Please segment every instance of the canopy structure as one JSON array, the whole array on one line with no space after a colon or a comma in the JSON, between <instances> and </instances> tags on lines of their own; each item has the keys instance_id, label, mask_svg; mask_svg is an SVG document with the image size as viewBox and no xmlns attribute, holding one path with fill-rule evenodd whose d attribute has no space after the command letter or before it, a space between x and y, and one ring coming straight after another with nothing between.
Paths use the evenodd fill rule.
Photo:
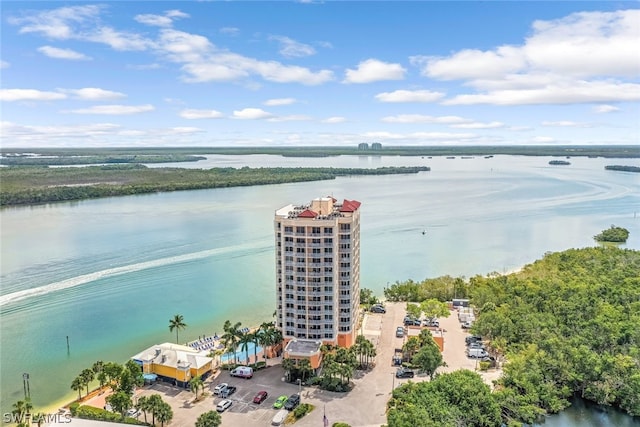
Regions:
<instances>
[{"instance_id":1,"label":"canopy structure","mask_svg":"<svg viewBox=\"0 0 640 427\"><path fill-rule=\"evenodd\" d=\"M156 381L158 376L156 374L151 373L147 373L143 374L144 381Z\"/></svg>"}]
</instances>

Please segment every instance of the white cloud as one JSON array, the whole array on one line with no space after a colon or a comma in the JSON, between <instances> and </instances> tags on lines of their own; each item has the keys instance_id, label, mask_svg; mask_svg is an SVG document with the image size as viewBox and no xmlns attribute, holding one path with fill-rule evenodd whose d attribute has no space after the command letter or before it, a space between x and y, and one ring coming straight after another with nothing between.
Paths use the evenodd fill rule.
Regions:
<instances>
[{"instance_id":1,"label":"white cloud","mask_svg":"<svg viewBox=\"0 0 640 427\"><path fill-rule=\"evenodd\" d=\"M112 115L125 115L136 114L155 110L153 106L149 104L136 106L118 105L104 105L89 107L90 108L79 109L68 111L76 114L89 114Z\"/></svg>"},{"instance_id":2,"label":"white cloud","mask_svg":"<svg viewBox=\"0 0 640 427\"><path fill-rule=\"evenodd\" d=\"M637 24L640 20L640 10L631 9L611 12L579 12L554 20L533 22L532 34L519 45L503 45L487 51L465 49L446 57L415 56L410 58L412 64L422 67L422 74L431 78L446 80L466 80L465 85L479 91L474 93L461 94L442 103L448 105L492 104L501 105L542 104L563 104L600 102L637 101L640 97L640 87L634 80L640 73L640 57L637 46L640 32Z\"/></svg>"},{"instance_id":3,"label":"white cloud","mask_svg":"<svg viewBox=\"0 0 640 427\"><path fill-rule=\"evenodd\" d=\"M205 131L199 128L193 127L169 127L168 131L173 134L189 134L200 133L205 132Z\"/></svg>"},{"instance_id":4,"label":"white cloud","mask_svg":"<svg viewBox=\"0 0 640 427\"><path fill-rule=\"evenodd\" d=\"M263 104L267 106L277 106L290 105L295 103L297 99L293 98L275 98L277 99L272 99L266 100Z\"/></svg>"},{"instance_id":5,"label":"white cloud","mask_svg":"<svg viewBox=\"0 0 640 427\"><path fill-rule=\"evenodd\" d=\"M401 80L404 78L406 71L400 64L388 63L380 61L376 59L368 59L368 60L360 62L357 69L347 69L345 73L345 78L342 83L368 83L386 80Z\"/></svg>"},{"instance_id":6,"label":"white cloud","mask_svg":"<svg viewBox=\"0 0 640 427\"><path fill-rule=\"evenodd\" d=\"M592 127L592 125L588 123L577 122L571 121L543 121L540 125L547 127L577 127L581 128Z\"/></svg>"},{"instance_id":7,"label":"white cloud","mask_svg":"<svg viewBox=\"0 0 640 427\"><path fill-rule=\"evenodd\" d=\"M323 120L322 119L322 123L334 124L335 123L342 123L346 122L346 118L337 116L333 116L335 117L330 117Z\"/></svg>"},{"instance_id":8,"label":"white cloud","mask_svg":"<svg viewBox=\"0 0 640 427\"><path fill-rule=\"evenodd\" d=\"M81 6L64 7L56 9L43 11L21 17L12 17L7 21L11 24L20 26L19 33L39 33L49 38L58 39L68 39L77 37L77 31L75 26L89 26L95 23L101 11L101 7L96 5L85 5Z\"/></svg>"},{"instance_id":9,"label":"white cloud","mask_svg":"<svg viewBox=\"0 0 640 427\"><path fill-rule=\"evenodd\" d=\"M233 112L233 118L242 119L265 119L273 116L272 114L258 108L246 108L242 110L237 110Z\"/></svg>"},{"instance_id":10,"label":"white cloud","mask_svg":"<svg viewBox=\"0 0 640 427\"><path fill-rule=\"evenodd\" d=\"M6 61L2 60L0 60L0 69L8 68L10 67L10 63Z\"/></svg>"},{"instance_id":11,"label":"white cloud","mask_svg":"<svg viewBox=\"0 0 640 427\"><path fill-rule=\"evenodd\" d=\"M399 115L382 117L381 121L389 123L431 123L448 124L469 123L473 120L463 118L458 116L434 116L415 114L403 114Z\"/></svg>"},{"instance_id":12,"label":"white cloud","mask_svg":"<svg viewBox=\"0 0 640 427\"><path fill-rule=\"evenodd\" d=\"M99 88L82 88L80 89L58 89L62 92L67 93L74 95L78 99L95 101L100 100L110 100L124 98L127 96L123 93L112 91L106 90Z\"/></svg>"},{"instance_id":13,"label":"white cloud","mask_svg":"<svg viewBox=\"0 0 640 427\"><path fill-rule=\"evenodd\" d=\"M58 48L50 46L40 46L37 50L45 55L49 57L58 59L77 60L88 60L92 59L92 58L81 53L75 51L71 49L66 49Z\"/></svg>"},{"instance_id":14,"label":"white cloud","mask_svg":"<svg viewBox=\"0 0 640 427\"><path fill-rule=\"evenodd\" d=\"M4 121L0 123L1 134L6 138L21 139L31 141L31 138L37 138L46 137L47 142L51 138L82 138L91 137L97 135L103 135L116 132L120 129L120 125L109 123L86 124L78 125L55 125L51 126L43 125L36 126L30 125L22 125Z\"/></svg>"},{"instance_id":15,"label":"white cloud","mask_svg":"<svg viewBox=\"0 0 640 427\"><path fill-rule=\"evenodd\" d=\"M286 116L282 116L274 117L267 119L267 121L272 122L278 122L299 121L307 121L312 120L310 116L304 115L290 115Z\"/></svg>"},{"instance_id":16,"label":"white cloud","mask_svg":"<svg viewBox=\"0 0 640 427\"><path fill-rule=\"evenodd\" d=\"M130 32L124 32L118 31L110 27L103 26L95 29L91 33L79 38L81 39L98 43L103 43L118 51L144 51L155 46L154 42L138 34Z\"/></svg>"},{"instance_id":17,"label":"white cloud","mask_svg":"<svg viewBox=\"0 0 640 427\"><path fill-rule=\"evenodd\" d=\"M63 99L67 97L65 94L56 92L43 91L32 89L0 89L0 100L5 101L49 101Z\"/></svg>"},{"instance_id":18,"label":"white cloud","mask_svg":"<svg viewBox=\"0 0 640 427\"><path fill-rule=\"evenodd\" d=\"M180 117L187 119L215 119L224 117L223 113L219 112L215 110L205 110L191 109L187 109L180 112Z\"/></svg>"},{"instance_id":19,"label":"white cloud","mask_svg":"<svg viewBox=\"0 0 640 427\"><path fill-rule=\"evenodd\" d=\"M450 126L451 128L468 129L492 129L505 127L504 123L497 121L492 121L494 122L484 123L478 122L466 123L454 124Z\"/></svg>"},{"instance_id":20,"label":"white cloud","mask_svg":"<svg viewBox=\"0 0 640 427\"><path fill-rule=\"evenodd\" d=\"M407 90L397 90L393 92L385 92L375 95L376 99L381 102L394 103L402 103L417 102L424 103L433 102L442 98L446 95L440 92L434 92L426 90L417 90L413 91Z\"/></svg>"},{"instance_id":21,"label":"white cloud","mask_svg":"<svg viewBox=\"0 0 640 427\"><path fill-rule=\"evenodd\" d=\"M471 133L458 133L436 132L415 132L406 134L394 133L383 131L377 132L367 132L363 134L364 137L378 139L398 140L405 139L432 140L450 141L453 140L470 140L476 138L478 135Z\"/></svg>"},{"instance_id":22,"label":"white cloud","mask_svg":"<svg viewBox=\"0 0 640 427\"><path fill-rule=\"evenodd\" d=\"M593 107L593 111L601 114L619 111L620 109L617 107L610 105L604 104L602 105L598 105Z\"/></svg>"},{"instance_id":23,"label":"white cloud","mask_svg":"<svg viewBox=\"0 0 640 427\"><path fill-rule=\"evenodd\" d=\"M185 18L189 17L189 15L178 10L170 10L166 11L164 15L150 14L140 14L135 16L134 18L137 22L148 25L153 26L166 27L170 27L173 23L176 18Z\"/></svg>"},{"instance_id":24,"label":"white cloud","mask_svg":"<svg viewBox=\"0 0 640 427\"><path fill-rule=\"evenodd\" d=\"M288 37L282 36L271 36L270 39L273 40L278 41L280 45L279 53L283 56L290 58L299 57L305 57L313 55L317 52L315 50L312 46L298 42Z\"/></svg>"},{"instance_id":25,"label":"white cloud","mask_svg":"<svg viewBox=\"0 0 640 427\"><path fill-rule=\"evenodd\" d=\"M479 94L470 94L460 95L442 102L445 105L464 105L483 104L506 105L537 104L560 104L629 101L640 101L640 84L605 81L582 81L563 82L538 88L517 90L500 90Z\"/></svg>"},{"instance_id":26,"label":"white cloud","mask_svg":"<svg viewBox=\"0 0 640 427\"><path fill-rule=\"evenodd\" d=\"M153 26L168 27L172 25L173 21L170 17L160 15L150 14L141 14L135 16L134 19L138 22L147 25Z\"/></svg>"}]
</instances>

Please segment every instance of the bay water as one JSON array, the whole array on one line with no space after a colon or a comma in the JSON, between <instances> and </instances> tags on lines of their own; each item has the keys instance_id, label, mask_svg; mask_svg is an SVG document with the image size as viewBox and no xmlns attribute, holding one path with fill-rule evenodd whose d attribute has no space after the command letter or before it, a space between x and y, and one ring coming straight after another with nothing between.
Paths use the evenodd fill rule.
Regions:
<instances>
[{"instance_id":1,"label":"bay water","mask_svg":"<svg viewBox=\"0 0 640 427\"><path fill-rule=\"evenodd\" d=\"M640 175L605 170L604 165L617 164L640 166L640 160L573 157L568 166L550 166L548 157L504 156L447 159L443 157L345 156L318 159L271 156L209 156L202 162L173 164L178 167L330 167L430 166L433 170L416 174L344 177L327 181L150 194L0 210L1 265L0 312L0 407L4 412L24 396L23 373L28 373L31 397L36 407L55 407L78 395L69 388L74 376L97 360L122 362L152 344L176 341L168 326L170 317L182 313L188 326L179 336L183 343L204 334L221 333L224 320L239 321L247 327L271 320L275 305L273 211L289 203L305 203L318 196L361 200L361 285L381 295L384 287L398 280L419 280L448 274L467 277L515 270L542 257L547 252L595 245L593 236L613 224L630 229L631 235L623 247L640 249Z\"/></svg>"}]
</instances>

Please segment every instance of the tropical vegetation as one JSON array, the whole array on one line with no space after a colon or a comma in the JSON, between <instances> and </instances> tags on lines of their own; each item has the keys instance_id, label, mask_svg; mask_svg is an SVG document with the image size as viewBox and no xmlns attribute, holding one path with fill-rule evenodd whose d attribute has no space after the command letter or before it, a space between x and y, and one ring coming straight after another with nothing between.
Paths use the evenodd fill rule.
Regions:
<instances>
[{"instance_id":1,"label":"tropical vegetation","mask_svg":"<svg viewBox=\"0 0 640 427\"><path fill-rule=\"evenodd\" d=\"M413 425L434 426L491 426L503 424L513 426L540 422L544 414L558 412L570 405L570 399L575 395L602 405L617 407L634 416L640 415L640 287L640 251L611 247L594 247L547 254L541 259L524 267L522 271L507 275L474 276L465 285L479 314L471 331L485 338L493 350L506 356L502 376L496 381L494 392L489 390L475 373L462 371L434 376L431 382L403 385L394 391L389 407L388 427ZM419 348L410 348L416 356Z\"/></svg>"},{"instance_id":2,"label":"tropical vegetation","mask_svg":"<svg viewBox=\"0 0 640 427\"><path fill-rule=\"evenodd\" d=\"M608 230L607 228L593 238L597 241L600 242L623 243L627 241L629 235L629 231L627 229L613 225L612 224Z\"/></svg>"},{"instance_id":3,"label":"tropical vegetation","mask_svg":"<svg viewBox=\"0 0 640 427\"><path fill-rule=\"evenodd\" d=\"M176 191L302 182L334 179L341 176L405 174L429 171L429 167L386 167L374 169L358 168L224 168L202 169L170 168L151 168L137 164L117 165L51 168L43 167L0 167L0 206L26 205L150 193Z\"/></svg>"},{"instance_id":4,"label":"tropical vegetation","mask_svg":"<svg viewBox=\"0 0 640 427\"><path fill-rule=\"evenodd\" d=\"M172 332L175 330L176 334L176 343L179 343L179 336L178 334L179 330L184 329L188 326L185 322L184 324L184 319L183 315L177 314L169 321L169 331Z\"/></svg>"},{"instance_id":5,"label":"tropical vegetation","mask_svg":"<svg viewBox=\"0 0 640 427\"><path fill-rule=\"evenodd\" d=\"M209 411L200 415L195 423L195 427L219 427L222 421L221 417L219 413L215 411Z\"/></svg>"},{"instance_id":6,"label":"tropical vegetation","mask_svg":"<svg viewBox=\"0 0 640 427\"><path fill-rule=\"evenodd\" d=\"M605 170L610 170L628 172L640 173L640 167L636 166L615 165L609 165L605 166Z\"/></svg>"}]
</instances>

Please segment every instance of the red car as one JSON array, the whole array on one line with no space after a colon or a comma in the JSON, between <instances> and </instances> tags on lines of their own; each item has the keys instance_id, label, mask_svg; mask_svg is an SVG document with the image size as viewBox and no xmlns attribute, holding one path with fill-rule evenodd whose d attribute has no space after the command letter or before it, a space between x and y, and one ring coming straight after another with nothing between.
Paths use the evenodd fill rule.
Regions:
<instances>
[{"instance_id":1,"label":"red car","mask_svg":"<svg viewBox=\"0 0 640 427\"><path fill-rule=\"evenodd\" d=\"M253 403L259 404L263 402L267 398L268 394L266 391L261 391L257 393L253 400Z\"/></svg>"}]
</instances>

